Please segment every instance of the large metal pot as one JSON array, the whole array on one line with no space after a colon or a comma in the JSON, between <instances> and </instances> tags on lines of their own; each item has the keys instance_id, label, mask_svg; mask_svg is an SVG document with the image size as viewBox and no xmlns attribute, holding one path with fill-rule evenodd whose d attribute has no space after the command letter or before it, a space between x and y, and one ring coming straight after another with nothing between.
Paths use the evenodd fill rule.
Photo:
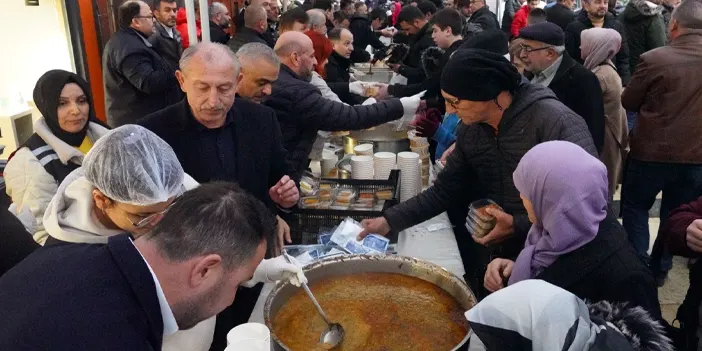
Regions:
<instances>
[{"instance_id":1,"label":"large metal pot","mask_svg":"<svg viewBox=\"0 0 702 351\"><path fill-rule=\"evenodd\" d=\"M316 262L304 268L304 272L310 284L325 277L368 272L397 273L418 278L439 286L449 294L467 311L475 305L477 300L468 286L459 278L440 266L414 258L392 255L380 256L358 255L338 256ZM280 309L299 288L287 282L280 282L272 291L266 301L264 308L264 318L266 326L271 330L271 336L274 342L274 351L290 351L273 332L272 321ZM457 350L466 343L470 336L470 332L452 351Z\"/></svg>"}]
</instances>

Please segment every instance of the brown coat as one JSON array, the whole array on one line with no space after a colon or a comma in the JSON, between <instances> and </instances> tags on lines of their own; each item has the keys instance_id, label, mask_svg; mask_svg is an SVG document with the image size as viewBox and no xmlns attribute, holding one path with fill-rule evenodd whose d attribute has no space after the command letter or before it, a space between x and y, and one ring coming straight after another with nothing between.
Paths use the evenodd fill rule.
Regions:
<instances>
[{"instance_id":1,"label":"brown coat","mask_svg":"<svg viewBox=\"0 0 702 351\"><path fill-rule=\"evenodd\" d=\"M624 160L628 151L628 130L626 113L621 104L622 86L622 82L612 62L609 60L594 68L592 71L598 78L603 95L604 108L605 112L605 125L604 142L602 150L600 154L600 160L606 165L609 182L609 192L611 198L615 192L617 186L621 181L622 169Z\"/></svg>"},{"instance_id":2,"label":"brown coat","mask_svg":"<svg viewBox=\"0 0 702 351\"><path fill-rule=\"evenodd\" d=\"M682 34L668 45L646 52L641 56L634 76L622 94L622 106L628 110L638 112L637 123L630 138L631 158L642 161L693 164L702 164L702 120L699 115L702 111L702 79L699 79L702 66L702 34Z\"/></svg>"}]
</instances>

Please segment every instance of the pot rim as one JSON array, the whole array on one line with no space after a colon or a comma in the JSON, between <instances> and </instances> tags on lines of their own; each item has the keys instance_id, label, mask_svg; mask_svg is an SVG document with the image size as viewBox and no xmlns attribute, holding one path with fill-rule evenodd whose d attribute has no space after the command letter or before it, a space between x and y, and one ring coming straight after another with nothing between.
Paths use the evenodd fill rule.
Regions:
<instances>
[{"instance_id":1,"label":"pot rim","mask_svg":"<svg viewBox=\"0 0 702 351\"><path fill-rule=\"evenodd\" d=\"M303 272L307 272L332 262L356 261L357 260L374 260L395 261L412 264L419 264L443 271L456 281L456 283L467 291L472 301L473 307L478 302L472 290L461 278L443 267L428 261L409 256L393 255L375 255L357 254L355 255L336 256L316 261L303 267ZM264 306L263 312L265 325L269 328L271 339L284 350L291 351L278 337L274 332L270 315L270 310L273 300L279 291L291 283L288 281L279 281L271 291L267 297ZM468 333L460 343L450 351L455 351L464 345L469 340L473 333L470 327Z\"/></svg>"}]
</instances>

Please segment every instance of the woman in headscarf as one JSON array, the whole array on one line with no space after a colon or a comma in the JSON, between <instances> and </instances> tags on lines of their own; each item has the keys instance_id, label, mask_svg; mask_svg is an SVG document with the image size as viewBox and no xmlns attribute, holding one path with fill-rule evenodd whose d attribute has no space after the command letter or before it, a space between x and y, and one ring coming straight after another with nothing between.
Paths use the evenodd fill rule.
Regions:
<instances>
[{"instance_id":1,"label":"woman in headscarf","mask_svg":"<svg viewBox=\"0 0 702 351\"><path fill-rule=\"evenodd\" d=\"M585 68L590 69L598 78L602 90L605 110L605 122L606 130L603 147L600 158L607 168L609 184L609 196L610 202L616 190L617 186L621 182L623 163L628 152L628 129L626 112L621 104L622 82L614 64L611 60L618 53L621 46L621 36L616 30L604 28L593 28L582 31L581 36L581 53Z\"/></svg>"},{"instance_id":2,"label":"woman in headscarf","mask_svg":"<svg viewBox=\"0 0 702 351\"><path fill-rule=\"evenodd\" d=\"M607 199L608 194L606 168L599 160L577 145L563 141L551 141L536 145L521 159L513 175L514 184L519 192L532 225L528 233L524 248L519 254L515 262L505 259L495 259L489 264L484 281L485 287L492 292L502 289L508 281L510 285L526 279L541 279L567 290L581 298L593 301L629 302L634 305L643 307L656 318L660 318L660 306L652 273L636 255L622 226L608 210Z\"/></svg>"},{"instance_id":3,"label":"woman in headscarf","mask_svg":"<svg viewBox=\"0 0 702 351\"><path fill-rule=\"evenodd\" d=\"M108 131L95 119L95 110L87 82L79 76L71 72L60 70L51 70L42 75L37 82L33 92L33 99L42 116L34 125L35 132L11 157L4 171L7 192L13 203L9 210L22 219L25 226L37 242L43 244L46 237L42 221L45 209L57 190L59 185L69 173L80 166L84 156L91 148L94 143Z\"/></svg>"},{"instance_id":4,"label":"woman in headscarf","mask_svg":"<svg viewBox=\"0 0 702 351\"><path fill-rule=\"evenodd\" d=\"M43 219L48 237L45 245L58 245L65 243L106 244L109 237L127 232L135 237L145 234L159 222L170 207L185 191L197 187L198 183L185 173L174 152L168 144L150 131L138 125L124 125L109 132L100 139L85 158L82 166L68 175L49 204ZM164 337L163 351L207 351L212 343L215 324L215 316L200 323L191 329L177 332ZM275 259L263 260L253 278L246 286L252 286L262 281L256 277L275 277L277 273L285 271L301 271L284 261L284 257L280 256ZM269 275L261 275L265 270Z\"/></svg>"},{"instance_id":5,"label":"woman in headscarf","mask_svg":"<svg viewBox=\"0 0 702 351\"><path fill-rule=\"evenodd\" d=\"M593 302L586 302L566 290L540 280L525 280L510 286L489 296L465 313L467 319L474 334L471 338L468 350L473 351L483 350L538 351L563 350L576 351L651 351L674 350L670 340L666 337L663 326L640 307L622 303L612 303L607 301Z\"/></svg>"}]
</instances>

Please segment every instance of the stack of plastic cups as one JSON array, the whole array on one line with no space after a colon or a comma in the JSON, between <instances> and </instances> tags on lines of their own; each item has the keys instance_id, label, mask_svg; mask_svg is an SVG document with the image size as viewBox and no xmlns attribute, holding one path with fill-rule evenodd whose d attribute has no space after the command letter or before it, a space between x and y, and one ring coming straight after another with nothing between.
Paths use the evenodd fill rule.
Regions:
<instances>
[{"instance_id":1,"label":"stack of plastic cups","mask_svg":"<svg viewBox=\"0 0 702 351\"><path fill-rule=\"evenodd\" d=\"M421 163L419 154L412 152L402 152L397 154L397 165L401 172L401 182L400 184L401 188L400 201L403 202L417 195L421 190L421 174L420 165Z\"/></svg>"}]
</instances>

